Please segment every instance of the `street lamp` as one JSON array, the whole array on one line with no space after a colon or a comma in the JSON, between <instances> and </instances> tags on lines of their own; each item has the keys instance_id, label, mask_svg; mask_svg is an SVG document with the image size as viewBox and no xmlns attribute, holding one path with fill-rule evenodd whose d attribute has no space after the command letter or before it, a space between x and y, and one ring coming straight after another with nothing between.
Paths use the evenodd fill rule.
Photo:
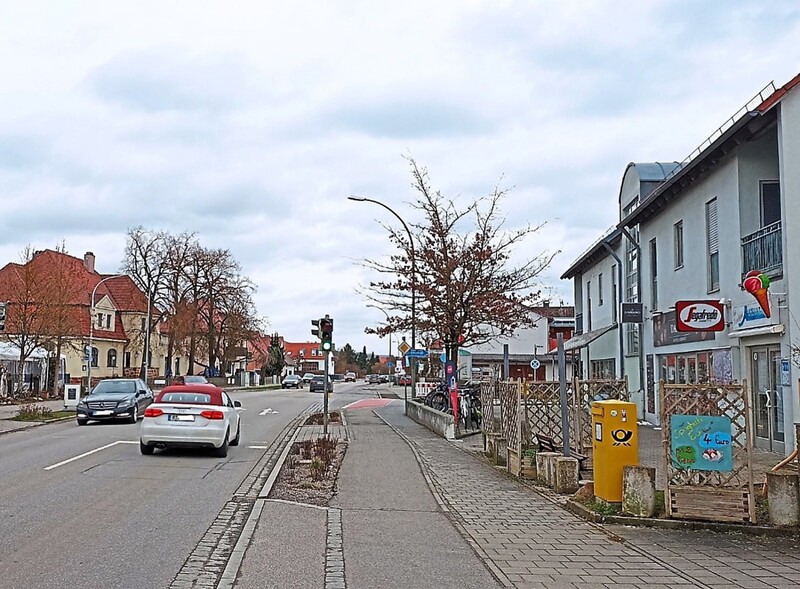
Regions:
<instances>
[{"instance_id":1,"label":"street lamp","mask_svg":"<svg viewBox=\"0 0 800 589\"><path fill-rule=\"evenodd\" d=\"M89 343L87 370L88 379L87 384L87 394L92 390L91 379L91 372L93 357L93 329L95 317L94 314L96 292L99 286L108 280L125 276L124 274L118 274L116 275L108 276L98 281L92 291L90 303L90 320ZM98 365L99 363L99 351L98 353Z\"/></svg>"},{"instance_id":2,"label":"street lamp","mask_svg":"<svg viewBox=\"0 0 800 589\"><path fill-rule=\"evenodd\" d=\"M384 208L393 214L400 222L403 226L408 236L411 255L411 267L412 271L411 284L411 345L412 349L416 349L416 342L415 338L416 332L416 290L415 286L416 276L415 253L414 244L411 232L405 222L392 208L381 202L373 199L350 195L347 199L357 202L370 202L378 205ZM412 398L416 396L416 374L417 368L416 359L412 360Z\"/></svg>"}]
</instances>

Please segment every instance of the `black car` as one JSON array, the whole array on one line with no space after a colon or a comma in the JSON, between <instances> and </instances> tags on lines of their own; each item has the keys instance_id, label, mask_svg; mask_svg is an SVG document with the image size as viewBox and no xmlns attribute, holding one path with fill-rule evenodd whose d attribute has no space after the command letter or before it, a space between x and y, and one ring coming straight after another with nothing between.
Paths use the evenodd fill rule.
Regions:
<instances>
[{"instance_id":1,"label":"black car","mask_svg":"<svg viewBox=\"0 0 800 589\"><path fill-rule=\"evenodd\" d=\"M324 388L325 376L314 376L310 383L309 388L309 392L324 392ZM328 378L328 392L333 392L333 385L332 381Z\"/></svg>"},{"instance_id":2,"label":"black car","mask_svg":"<svg viewBox=\"0 0 800 589\"><path fill-rule=\"evenodd\" d=\"M281 385L283 389L292 388L300 389L303 385L303 380L300 376L292 374L293 375L287 375L282 382Z\"/></svg>"},{"instance_id":3,"label":"black car","mask_svg":"<svg viewBox=\"0 0 800 589\"><path fill-rule=\"evenodd\" d=\"M146 383L140 379L127 379L114 378L101 380L88 395L80 400L77 406L77 425L85 425L90 421L117 420L125 420L130 423L136 423L139 417L143 415L145 408L153 402L154 397L153 393Z\"/></svg>"}]
</instances>

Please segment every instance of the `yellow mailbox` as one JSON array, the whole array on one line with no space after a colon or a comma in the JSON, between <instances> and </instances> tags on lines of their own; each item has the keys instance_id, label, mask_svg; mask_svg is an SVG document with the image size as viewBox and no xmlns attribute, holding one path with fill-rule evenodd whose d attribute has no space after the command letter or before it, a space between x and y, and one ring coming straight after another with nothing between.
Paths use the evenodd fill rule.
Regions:
<instances>
[{"instance_id":1,"label":"yellow mailbox","mask_svg":"<svg viewBox=\"0 0 800 589\"><path fill-rule=\"evenodd\" d=\"M622 493L623 467L627 465L638 465L638 437L636 404L614 400L594 401L591 406L593 439L593 456L594 488L595 496L610 502L622 502Z\"/></svg>"}]
</instances>

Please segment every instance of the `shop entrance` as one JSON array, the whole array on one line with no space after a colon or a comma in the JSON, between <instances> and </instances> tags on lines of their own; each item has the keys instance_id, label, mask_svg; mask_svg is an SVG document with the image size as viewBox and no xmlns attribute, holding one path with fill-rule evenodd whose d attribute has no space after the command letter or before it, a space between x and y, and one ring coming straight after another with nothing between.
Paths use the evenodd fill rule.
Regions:
<instances>
[{"instance_id":1,"label":"shop entrance","mask_svg":"<svg viewBox=\"0 0 800 589\"><path fill-rule=\"evenodd\" d=\"M756 447L779 453L785 453L784 411L783 402L783 392L780 383L780 346L761 346L749 348L751 361L751 384L753 391L754 419L754 439Z\"/></svg>"}]
</instances>

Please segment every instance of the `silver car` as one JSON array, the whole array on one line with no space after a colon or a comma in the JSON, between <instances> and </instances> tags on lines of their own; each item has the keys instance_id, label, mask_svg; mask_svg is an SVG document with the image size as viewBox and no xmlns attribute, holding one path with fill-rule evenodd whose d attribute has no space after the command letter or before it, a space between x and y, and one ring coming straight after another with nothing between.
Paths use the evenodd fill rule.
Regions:
<instances>
[{"instance_id":1,"label":"silver car","mask_svg":"<svg viewBox=\"0 0 800 589\"><path fill-rule=\"evenodd\" d=\"M145 411L140 431L140 450L142 454L151 455L156 448L181 447L196 447L213 449L215 455L221 457L227 456L229 446L238 446L241 436L241 422L238 410L241 406L240 401L233 401L226 392L217 387L205 384L179 385L165 387L158 395L155 400Z\"/></svg>"}]
</instances>

